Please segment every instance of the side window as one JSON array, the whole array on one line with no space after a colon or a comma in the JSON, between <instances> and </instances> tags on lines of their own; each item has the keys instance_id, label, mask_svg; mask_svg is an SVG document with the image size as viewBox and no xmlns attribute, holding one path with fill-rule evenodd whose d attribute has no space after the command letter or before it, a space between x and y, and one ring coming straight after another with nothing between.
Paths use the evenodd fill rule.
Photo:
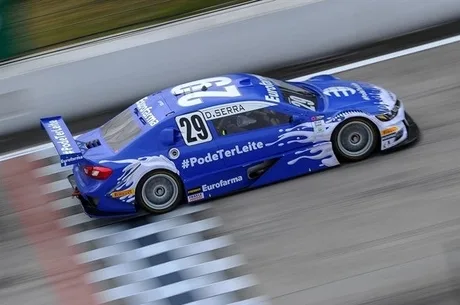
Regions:
<instances>
[{"instance_id":1,"label":"side window","mask_svg":"<svg viewBox=\"0 0 460 305\"><path fill-rule=\"evenodd\" d=\"M248 131L288 124L290 120L290 116L286 114L267 108L264 108L255 110L215 119L212 122L218 134L221 136L229 135Z\"/></svg>"}]
</instances>

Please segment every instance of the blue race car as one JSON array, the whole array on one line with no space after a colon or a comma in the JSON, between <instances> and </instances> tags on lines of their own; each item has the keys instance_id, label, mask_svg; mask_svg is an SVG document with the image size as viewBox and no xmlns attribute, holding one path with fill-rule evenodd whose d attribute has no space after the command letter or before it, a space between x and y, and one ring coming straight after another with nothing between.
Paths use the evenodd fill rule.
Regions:
<instances>
[{"instance_id":1,"label":"blue race car","mask_svg":"<svg viewBox=\"0 0 460 305\"><path fill-rule=\"evenodd\" d=\"M142 210L152 213L164 213L175 209L182 201L197 202L239 191L254 188L336 166L342 163L359 161L368 158L374 151L389 151L416 141L420 130L405 110L403 105L392 92L368 83L342 80L331 75L317 76L303 82L288 82L252 74L232 74L190 82L160 91L143 98L100 127L74 139L61 117L50 117L41 119L42 126L47 132L59 154L62 166L74 165L69 180L86 213L92 217L131 215Z\"/></svg>"}]
</instances>

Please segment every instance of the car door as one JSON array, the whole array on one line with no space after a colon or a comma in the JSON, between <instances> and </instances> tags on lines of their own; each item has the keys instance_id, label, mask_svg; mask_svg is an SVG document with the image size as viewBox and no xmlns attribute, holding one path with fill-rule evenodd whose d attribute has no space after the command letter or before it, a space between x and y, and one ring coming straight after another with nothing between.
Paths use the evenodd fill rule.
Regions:
<instances>
[{"instance_id":1,"label":"car door","mask_svg":"<svg viewBox=\"0 0 460 305\"><path fill-rule=\"evenodd\" d=\"M292 122L290 112L280 104L252 101L221 105L222 109L207 116L214 117L211 121L216 134L215 143L222 158L225 162L224 171L231 171L247 180L249 185L274 163L277 159L285 154L293 152L310 144L306 139L307 131L292 129L300 122ZM286 141L285 134L297 133L297 137ZM227 109L233 109L233 111L224 111Z\"/></svg>"},{"instance_id":2,"label":"car door","mask_svg":"<svg viewBox=\"0 0 460 305\"><path fill-rule=\"evenodd\" d=\"M217 150L214 140L215 136L204 116L202 112L196 111L175 117L175 123L180 133L180 138L176 143L177 147L175 161L181 173L182 178L187 187L189 181L194 185L198 183L208 175L212 175L225 165L223 161L212 157Z\"/></svg>"}]
</instances>

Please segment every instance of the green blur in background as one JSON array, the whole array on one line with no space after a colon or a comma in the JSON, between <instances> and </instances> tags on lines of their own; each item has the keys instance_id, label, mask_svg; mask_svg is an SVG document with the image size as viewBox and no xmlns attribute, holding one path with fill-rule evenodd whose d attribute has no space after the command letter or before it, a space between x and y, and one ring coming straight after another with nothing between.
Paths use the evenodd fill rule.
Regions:
<instances>
[{"instance_id":1,"label":"green blur in background","mask_svg":"<svg viewBox=\"0 0 460 305\"><path fill-rule=\"evenodd\" d=\"M248 2L248 0L0 0L0 61L3 61L96 38L160 23L232 5Z\"/></svg>"}]
</instances>

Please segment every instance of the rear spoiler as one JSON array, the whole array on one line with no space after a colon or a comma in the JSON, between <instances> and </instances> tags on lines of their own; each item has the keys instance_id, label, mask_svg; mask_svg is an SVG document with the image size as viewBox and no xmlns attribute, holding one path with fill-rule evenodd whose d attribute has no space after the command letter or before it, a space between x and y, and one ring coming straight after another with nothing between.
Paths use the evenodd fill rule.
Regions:
<instances>
[{"instance_id":1,"label":"rear spoiler","mask_svg":"<svg viewBox=\"0 0 460 305\"><path fill-rule=\"evenodd\" d=\"M47 133L58 153L60 158L60 162L62 167L78 163L79 161L83 159L83 155L79 147L65 123L61 116L42 118L40 120L42 128L46 130Z\"/></svg>"}]
</instances>

